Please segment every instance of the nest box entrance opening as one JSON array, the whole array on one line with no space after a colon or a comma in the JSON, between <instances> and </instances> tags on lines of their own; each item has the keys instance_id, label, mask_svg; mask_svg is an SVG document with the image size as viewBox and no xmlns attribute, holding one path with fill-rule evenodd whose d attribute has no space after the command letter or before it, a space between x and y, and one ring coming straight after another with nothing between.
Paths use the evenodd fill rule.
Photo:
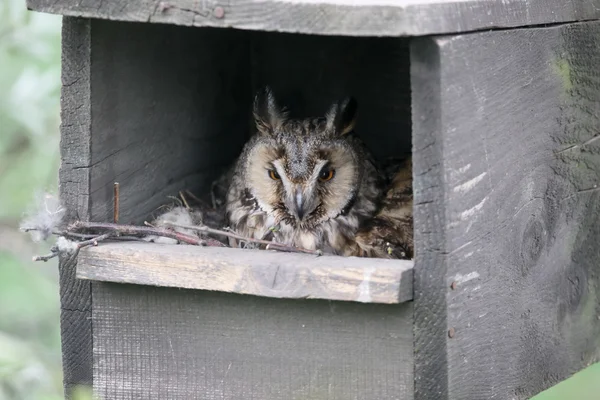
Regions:
<instances>
[{"instance_id":1,"label":"nest box entrance opening","mask_svg":"<svg viewBox=\"0 0 600 400\"><path fill-rule=\"evenodd\" d=\"M213 183L234 161L253 132L252 106L256 92L268 85L275 93L279 103L289 109L291 117L323 117L333 103L351 95L358 103L358 114L355 131L379 161L409 156L411 149L410 63L407 39L324 36L263 32L93 20L91 24L90 85L91 119L91 177L90 188L91 220L108 222L112 219L113 182L120 182L120 223L141 224L156 215L170 198L185 190L210 203ZM385 266L398 266L394 260L358 259L355 268L361 279L365 268L374 263L389 261ZM230 262L229 257L240 259L225 249L214 254L217 261ZM325 264L342 266L356 261L334 261ZM394 290L398 289L401 271L395 274ZM101 252L94 257L98 261L104 256L99 247L88 252ZM255 265L247 265L250 270L270 259L270 255ZM88 271L79 273L81 277L99 276ZM279 264L285 264L286 255L282 253ZM160 253L161 260L167 264L167 255ZM310 271L311 262L305 265Z\"/></svg>"}]
</instances>

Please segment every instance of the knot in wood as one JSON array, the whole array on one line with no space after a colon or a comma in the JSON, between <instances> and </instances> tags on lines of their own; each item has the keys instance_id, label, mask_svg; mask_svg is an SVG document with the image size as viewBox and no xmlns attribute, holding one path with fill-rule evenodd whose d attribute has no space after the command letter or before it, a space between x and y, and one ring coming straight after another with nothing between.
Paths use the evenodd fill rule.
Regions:
<instances>
[{"instance_id":1,"label":"knot in wood","mask_svg":"<svg viewBox=\"0 0 600 400\"><path fill-rule=\"evenodd\" d=\"M576 313L586 296L588 287L588 277L587 270L579 265L571 264L570 269L567 274L564 284L566 286L564 292L568 306L568 313Z\"/></svg>"},{"instance_id":2,"label":"knot in wood","mask_svg":"<svg viewBox=\"0 0 600 400\"><path fill-rule=\"evenodd\" d=\"M522 275L526 276L533 265L535 265L540 257L543 247L544 249L547 233L543 221L537 215L534 216L528 221L523 233L521 249L522 267Z\"/></svg>"}]
</instances>

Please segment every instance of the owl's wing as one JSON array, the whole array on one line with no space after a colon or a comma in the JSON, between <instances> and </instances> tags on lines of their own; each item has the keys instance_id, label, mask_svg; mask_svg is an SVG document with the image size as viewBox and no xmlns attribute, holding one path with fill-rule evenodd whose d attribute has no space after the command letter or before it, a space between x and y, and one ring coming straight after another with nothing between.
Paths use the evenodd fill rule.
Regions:
<instances>
[{"instance_id":1,"label":"owl's wing","mask_svg":"<svg viewBox=\"0 0 600 400\"><path fill-rule=\"evenodd\" d=\"M360 249L360 256L369 257L411 259L414 255L413 232L413 202L412 179L412 157L408 158L399 162L392 168L388 167L388 172L392 171L390 175L391 180L379 212L370 220L365 223L359 230L356 236L356 241Z\"/></svg>"}]
</instances>

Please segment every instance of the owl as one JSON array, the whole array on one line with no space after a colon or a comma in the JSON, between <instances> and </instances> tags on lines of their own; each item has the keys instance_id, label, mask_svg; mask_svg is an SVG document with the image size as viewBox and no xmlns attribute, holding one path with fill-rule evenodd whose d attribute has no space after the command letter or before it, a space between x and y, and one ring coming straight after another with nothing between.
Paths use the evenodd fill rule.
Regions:
<instances>
[{"instance_id":1,"label":"owl","mask_svg":"<svg viewBox=\"0 0 600 400\"><path fill-rule=\"evenodd\" d=\"M253 114L256 132L246 144L235 164L226 198L225 210L230 229L245 237L269 240L288 245L313 250L319 249L325 253L348 256L360 254L355 238L358 229L376 214L385 190L384 181L371 155L363 143L354 133L357 111L357 103L352 97L333 104L323 117L300 119L289 118L287 111L279 106L271 90L267 88L257 94L254 101ZM236 246L236 241L232 240L229 245Z\"/></svg>"}]
</instances>

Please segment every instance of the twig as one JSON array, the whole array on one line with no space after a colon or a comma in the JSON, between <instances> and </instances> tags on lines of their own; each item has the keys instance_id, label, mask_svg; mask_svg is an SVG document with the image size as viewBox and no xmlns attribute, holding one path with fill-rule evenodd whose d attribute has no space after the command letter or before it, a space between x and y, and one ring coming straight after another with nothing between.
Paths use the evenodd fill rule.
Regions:
<instances>
[{"instance_id":1,"label":"twig","mask_svg":"<svg viewBox=\"0 0 600 400\"><path fill-rule=\"evenodd\" d=\"M114 204L113 211L114 213L113 218L113 222L118 224L119 220L119 204L120 200L119 187L120 186L118 182L114 182L114 196L113 200Z\"/></svg>"},{"instance_id":2,"label":"twig","mask_svg":"<svg viewBox=\"0 0 600 400\"><path fill-rule=\"evenodd\" d=\"M290 246L269 241L266 240L250 238L239 235L230 231L217 230L206 226L199 226L181 225L166 221L163 221L164 225L186 229L228 237L243 241L266 245L268 249L287 252L302 253L317 255L322 255L321 250L311 250Z\"/></svg>"},{"instance_id":3,"label":"twig","mask_svg":"<svg viewBox=\"0 0 600 400\"><path fill-rule=\"evenodd\" d=\"M134 236L115 236L110 238L111 240L120 241L134 241L147 242L143 238Z\"/></svg>"},{"instance_id":4,"label":"twig","mask_svg":"<svg viewBox=\"0 0 600 400\"><path fill-rule=\"evenodd\" d=\"M205 246L205 242L195 237L184 234L167 229L155 227L125 225L110 223L102 223L78 221L69 226L68 231L93 230L105 230L121 234L133 236L151 235L171 238L187 244Z\"/></svg>"},{"instance_id":5,"label":"twig","mask_svg":"<svg viewBox=\"0 0 600 400\"><path fill-rule=\"evenodd\" d=\"M195 201L200 204L204 203L196 196L190 191L189 190L185 190L185 191L189 197L190 197Z\"/></svg>"},{"instance_id":6,"label":"twig","mask_svg":"<svg viewBox=\"0 0 600 400\"><path fill-rule=\"evenodd\" d=\"M188 203L183 193L183 191L181 191L180 190L179 195L187 211L188 209L188 212L191 208Z\"/></svg>"},{"instance_id":7,"label":"twig","mask_svg":"<svg viewBox=\"0 0 600 400\"><path fill-rule=\"evenodd\" d=\"M206 245L209 247L230 247L228 246L222 242L216 239L210 238L206 238Z\"/></svg>"},{"instance_id":8,"label":"twig","mask_svg":"<svg viewBox=\"0 0 600 400\"><path fill-rule=\"evenodd\" d=\"M98 242L105 240L116 234L113 232L93 237L92 239L86 240L79 242L77 242L76 251L84 247L91 246L97 246ZM58 246L53 246L50 253L46 255L38 256L33 256L33 261L42 261L46 262L53 258L57 257L60 253Z\"/></svg>"},{"instance_id":9,"label":"twig","mask_svg":"<svg viewBox=\"0 0 600 400\"><path fill-rule=\"evenodd\" d=\"M53 231L52 234L56 236L62 236L68 238L80 239L85 240L91 239L97 236L98 235L90 234L84 234L66 231Z\"/></svg>"},{"instance_id":10,"label":"twig","mask_svg":"<svg viewBox=\"0 0 600 400\"><path fill-rule=\"evenodd\" d=\"M175 201L179 207L181 207L183 206L183 202L182 201L179 197L173 196L168 196L166 197Z\"/></svg>"},{"instance_id":11,"label":"twig","mask_svg":"<svg viewBox=\"0 0 600 400\"><path fill-rule=\"evenodd\" d=\"M107 239L116 234L113 232L101 235L91 239L80 242L77 243L77 248L80 249L87 246L97 246L99 242Z\"/></svg>"},{"instance_id":12,"label":"twig","mask_svg":"<svg viewBox=\"0 0 600 400\"><path fill-rule=\"evenodd\" d=\"M82 239L86 240L94 237L97 235L89 234L83 234L66 231L51 231L52 235L58 236L69 237L77 239ZM39 231L42 229L31 227L25 227L21 229L21 230L26 233L32 231Z\"/></svg>"},{"instance_id":13,"label":"twig","mask_svg":"<svg viewBox=\"0 0 600 400\"><path fill-rule=\"evenodd\" d=\"M271 242L266 246L266 250L275 250L285 252L299 253L303 253L315 255L320 256L323 254L321 250L312 250L281 244L275 242Z\"/></svg>"},{"instance_id":14,"label":"twig","mask_svg":"<svg viewBox=\"0 0 600 400\"><path fill-rule=\"evenodd\" d=\"M57 250L56 252L52 252L46 255L39 256L35 256L31 259L34 261L41 261L46 262L53 258L58 256L59 254L59 252Z\"/></svg>"}]
</instances>

